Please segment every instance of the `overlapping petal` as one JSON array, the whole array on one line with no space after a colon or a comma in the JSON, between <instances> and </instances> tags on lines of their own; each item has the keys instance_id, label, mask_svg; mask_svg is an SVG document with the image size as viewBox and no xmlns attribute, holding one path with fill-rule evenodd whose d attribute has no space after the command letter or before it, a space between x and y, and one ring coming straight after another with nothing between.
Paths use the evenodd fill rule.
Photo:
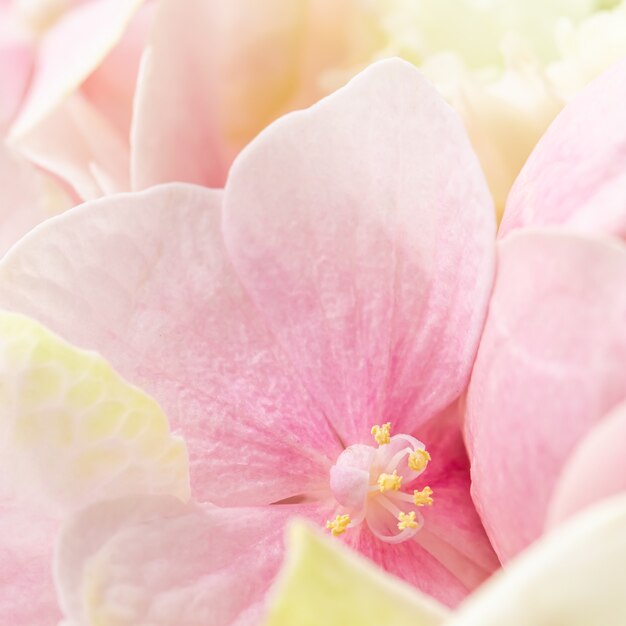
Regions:
<instances>
[{"instance_id":1,"label":"overlapping petal","mask_svg":"<svg viewBox=\"0 0 626 626\"><path fill-rule=\"evenodd\" d=\"M101 351L125 377L158 398L174 428L183 433L189 449L194 497L224 504L264 504L327 487L328 469L341 449L335 435L317 406L291 372L291 368L241 286L221 242L221 193L191 186L171 185L145 192L102 199L46 223L14 249L0 269L2 305L32 315L78 345Z\"/></svg>"},{"instance_id":2,"label":"overlapping petal","mask_svg":"<svg viewBox=\"0 0 626 626\"><path fill-rule=\"evenodd\" d=\"M188 465L184 442L169 433L167 421L156 402L121 379L100 356L74 348L34 321L18 314L2 312L0 318L0 549L0 622L8 624L32 624L54 626L61 617L52 578L53 545L64 514L97 500L139 493L166 494L186 499L189 493Z\"/></svg>"},{"instance_id":3,"label":"overlapping petal","mask_svg":"<svg viewBox=\"0 0 626 626\"><path fill-rule=\"evenodd\" d=\"M626 557L626 538L624 531L626 520L626 500L623 494L590 509L540 540L470 597L449 622L449 626L542 626L548 624L566 624L570 626L586 626L591 623L606 626L621 626L626 618L626 606L623 593L623 570Z\"/></svg>"},{"instance_id":4,"label":"overlapping petal","mask_svg":"<svg viewBox=\"0 0 626 626\"><path fill-rule=\"evenodd\" d=\"M626 555L626 541L623 530L626 522L626 500L623 494L588 510L557 531L544 537L468 598L455 613L449 614L431 599L406 588L395 578L383 575L345 551L333 541L320 539L304 526L292 528L290 546L285 564L271 597L273 601L267 621L268 626L312 626L320 620L330 626L357 623L367 626L383 623L398 626L409 623L428 626L444 623L451 626L543 626L551 623L572 626L586 626L591 623L609 626L621 626L626 618L626 606L623 600L623 566Z\"/></svg>"},{"instance_id":5,"label":"overlapping petal","mask_svg":"<svg viewBox=\"0 0 626 626\"><path fill-rule=\"evenodd\" d=\"M116 94L124 96L123 111L113 107L109 95L101 86L111 84L105 73L106 67L120 67L114 60L107 60L107 56L121 39L130 21L141 5L142 0L93 0L78 5L67 11L46 31L38 45L33 77L26 97L9 135L12 145L34 163L57 175L73 187L81 198L88 199L129 189L129 119L136 73L139 60L139 46L125 45L126 50L123 79L118 76ZM91 76L85 95L79 93L80 87ZM136 36L127 39L136 40Z\"/></svg>"},{"instance_id":6,"label":"overlapping petal","mask_svg":"<svg viewBox=\"0 0 626 626\"><path fill-rule=\"evenodd\" d=\"M91 0L66 13L46 34L40 45L37 67L28 96L12 129L13 137L21 137L31 132L79 86L100 63L122 35L127 24L140 5L142 0Z\"/></svg>"},{"instance_id":7,"label":"overlapping petal","mask_svg":"<svg viewBox=\"0 0 626 626\"><path fill-rule=\"evenodd\" d=\"M591 239L555 232L520 232L499 243L498 271L488 317L473 371L467 402L466 431L472 465L473 495L495 549L503 560L510 557L541 534L551 494L564 463L582 437L612 408L626 397L626 291L626 249L611 239Z\"/></svg>"},{"instance_id":8,"label":"overlapping petal","mask_svg":"<svg viewBox=\"0 0 626 626\"><path fill-rule=\"evenodd\" d=\"M555 487L549 508L547 522L551 526L557 524L577 511L608 497L626 491L626 456L623 451L626 440L626 404L622 403L601 420L579 444L567 461Z\"/></svg>"},{"instance_id":9,"label":"overlapping petal","mask_svg":"<svg viewBox=\"0 0 626 626\"><path fill-rule=\"evenodd\" d=\"M387 575L367 561L340 546L337 542L325 540L301 522L294 522L289 529L287 557L282 571L270 598L271 604L267 626L316 626L322 622L326 626L342 626L346 624L402 626L409 623L421 626L437 626L444 623L449 614L445 608L426 596L420 594L395 577Z\"/></svg>"},{"instance_id":10,"label":"overlapping petal","mask_svg":"<svg viewBox=\"0 0 626 626\"><path fill-rule=\"evenodd\" d=\"M574 99L553 122L532 153L511 190L499 233L501 237L516 228L525 226L562 225L580 231L603 232L626 237L626 126L623 121L623 103L626 97L626 61L621 61L604 73Z\"/></svg>"},{"instance_id":11,"label":"overlapping petal","mask_svg":"<svg viewBox=\"0 0 626 626\"><path fill-rule=\"evenodd\" d=\"M77 516L64 530L57 556L57 566L63 605L68 616L79 623L133 626L140 624L194 626L198 625L241 626L261 623L266 593L281 564L284 523L293 515L311 517L319 523L327 512L310 505L278 505L273 507L226 509L208 506L183 506L174 500L134 499L99 504Z\"/></svg>"},{"instance_id":12,"label":"overlapping petal","mask_svg":"<svg viewBox=\"0 0 626 626\"><path fill-rule=\"evenodd\" d=\"M82 93L74 93L67 98L63 105L50 112L33 133L14 143L21 154L40 167L54 174L73 187L80 198L93 199L108 194L124 191L129 188L129 158L127 145L112 125Z\"/></svg>"},{"instance_id":13,"label":"overlapping petal","mask_svg":"<svg viewBox=\"0 0 626 626\"><path fill-rule=\"evenodd\" d=\"M21 237L42 221L69 207L71 201L68 195L53 179L38 171L4 145L0 145L0 188L2 192L2 201L0 205L0 255L2 255Z\"/></svg>"},{"instance_id":14,"label":"overlapping petal","mask_svg":"<svg viewBox=\"0 0 626 626\"><path fill-rule=\"evenodd\" d=\"M162 0L159 4L138 84L136 113L134 121L132 174L133 190L175 180L217 186L223 185L231 162L237 152L271 121L289 111L309 104L343 82L331 75L367 64L378 42L370 8L357 0L287 0L223 2L219 0Z\"/></svg>"},{"instance_id":15,"label":"overlapping petal","mask_svg":"<svg viewBox=\"0 0 626 626\"><path fill-rule=\"evenodd\" d=\"M141 391L126 384L99 355L78 350L30 319L14 313L1 313L0 318L0 371L2 382L0 390L0 443L2 476L0 485L18 497L50 504L50 510L72 510L102 497L117 497L131 493L167 493L185 500L190 495L186 447L183 441L169 433L167 419L156 402Z\"/></svg>"}]
</instances>

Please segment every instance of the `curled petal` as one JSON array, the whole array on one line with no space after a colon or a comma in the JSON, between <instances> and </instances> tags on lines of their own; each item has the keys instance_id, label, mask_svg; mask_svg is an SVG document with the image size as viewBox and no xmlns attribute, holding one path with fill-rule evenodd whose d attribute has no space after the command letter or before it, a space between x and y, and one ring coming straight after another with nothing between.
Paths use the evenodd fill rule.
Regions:
<instances>
[{"instance_id":1,"label":"curled petal","mask_svg":"<svg viewBox=\"0 0 626 626\"><path fill-rule=\"evenodd\" d=\"M552 526L575 513L605 498L626 491L626 455L623 450L626 440L626 404L622 403L593 428L572 453L564 466L552 496L548 513L547 524Z\"/></svg>"}]
</instances>

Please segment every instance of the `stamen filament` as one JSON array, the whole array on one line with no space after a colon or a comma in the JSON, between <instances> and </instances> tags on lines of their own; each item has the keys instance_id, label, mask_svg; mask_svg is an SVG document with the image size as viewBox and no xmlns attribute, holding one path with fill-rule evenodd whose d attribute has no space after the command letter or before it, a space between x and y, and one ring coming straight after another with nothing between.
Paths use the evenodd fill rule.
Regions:
<instances>
[{"instance_id":1,"label":"stamen filament","mask_svg":"<svg viewBox=\"0 0 626 626\"><path fill-rule=\"evenodd\" d=\"M401 512L401 510L386 496L380 496L377 500L377 502L393 515L396 519ZM397 497L394 493L394 498Z\"/></svg>"},{"instance_id":2,"label":"stamen filament","mask_svg":"<svg viewBox=\"0 0 626 626\"><path fill-rule=\"evenodd\" d=\"M389 462L385 468L385 472L387 473L391 472L394 468L396 468L403 457L412 452L412 449L407 447L401 450L394 455Z\"/></svg>"}]
</instances>

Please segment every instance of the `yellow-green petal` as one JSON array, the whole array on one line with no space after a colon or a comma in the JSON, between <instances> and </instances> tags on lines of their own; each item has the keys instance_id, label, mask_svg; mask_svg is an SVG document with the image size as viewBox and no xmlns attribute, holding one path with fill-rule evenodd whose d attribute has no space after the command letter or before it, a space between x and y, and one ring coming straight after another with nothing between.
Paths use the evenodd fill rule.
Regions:
<instances>
[{"instance_id":1,"label":"yellow-green petal","mask_svg":"<svg viewBox=\"0 0 626 626\"><path fill-rule=\"evenodd\" d=\"M183 440L171 434L166 416L154 399L122 379L99 354L76 348L31 319L17 314L2 312L0 318L0 482L16 495L45 501L61 509L73 509L98 499L117 497L136 493L173 495L181 499L189 498L189 483L187 449Z\"/></svg>"},{"instance_id":2,"label":"yellow-green petal","mask_svg":"<svg viewBox=\"0 0 626 626\"><path fill-rule=\"evenodd\" d=\"M288 529L288 551L284 566L270 597L267 626L339 626L435 626L443 623L449 612L446 608L397 579L385 573L369 561L342 545L338 540L325 537L312 529L304 522L296 521Z\"/></svg>"}]
</instances>

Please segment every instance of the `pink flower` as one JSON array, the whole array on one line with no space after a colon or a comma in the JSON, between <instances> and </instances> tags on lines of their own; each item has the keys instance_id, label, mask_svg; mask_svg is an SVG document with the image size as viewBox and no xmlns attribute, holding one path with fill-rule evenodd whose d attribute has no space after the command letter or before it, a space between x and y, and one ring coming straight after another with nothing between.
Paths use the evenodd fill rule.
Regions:
<instances>
[{"instance_id":1,"label":"pink flower","mask_svg":"<svg viewBox=\"0 0 626 626\"><path fill-rule=\"evenodd\" d=\"M563 111L539 143L512 189L499 234L497 275L488 317L472 375L467 404L466 435L472 461L472 492L493 545L502 559L510 558L561 518L596 500L626 488L622 444L626 426L623 402L626 398L626 262L626 130L623 110L626 93L626 62L621 62L593 83Z\"/></svg>"},{"instance_id":2,"label":"pink flower","mask_svg":"<svg viewBox=\"0 0 626 626\"><path fill-rule=\"evenodd\" d=\"M172 184L91 202L44 224L22 240L0 264L0 301L3 307L33 316L79 346L101 351L124 377L156 397L189 449L192 497L203 506L148 498L143 494L97 505L72 519L62 535L56 568L62 607L73 624L98 617L108 624L249 624L259 618L267 588L281 562L283 526L294 514L308 516L387 569L453 606L497 566L469 496L468 465L456 415L456 401L466 386L484 319L494 271L494 216L488 190L459 119L409 64L390 60L371 67L342 90L308 110L288 115L269 127L235 160L224 193L187 185Z\"/></svg>"}]
</instances>

